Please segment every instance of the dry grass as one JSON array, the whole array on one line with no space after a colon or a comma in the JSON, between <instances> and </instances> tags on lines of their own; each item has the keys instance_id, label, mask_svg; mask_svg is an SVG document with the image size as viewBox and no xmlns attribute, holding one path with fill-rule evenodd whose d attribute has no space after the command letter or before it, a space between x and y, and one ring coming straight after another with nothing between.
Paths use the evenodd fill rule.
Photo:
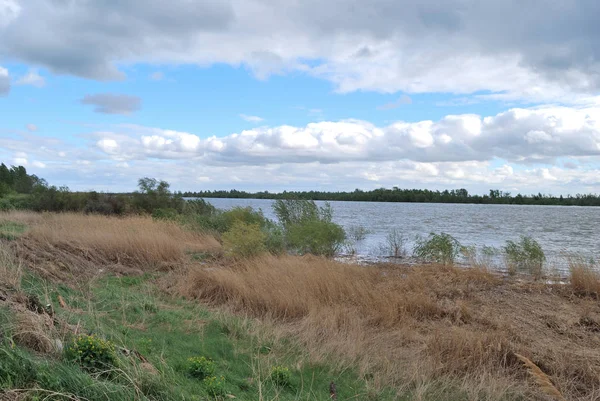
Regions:
<instances>
[{"instance_id":1,"label":"dry grass","mask_svg":"<svg viewBox=\"0 0 600 401\"><path fill-rule=\"evenodd\" d=\"M257 317L275 326L281 335L293 335L301 340L308 351L310 362L338 363L342 367L358 367L361 372L372 377L375 385L390 385L402 390L416 391L426 383L445 383L476 399L503 399L520 396L529 399L546 399L540 390L526 380L526 370L515 354L525 355L544 370L563 393L574 399L593 399L600 384L600 340L591 321L600 313L599 305L590 299L576 299L574 303L561 288L538 283L510 282L483 270L450 268L439 266L407 267L368 267L348 265L313 257L264 257L239 263L230 267L193 268L183 276L175 290L184 295L249 316ZM584 309L586 313L585 325L581 323Z\"/></svg>"},{"instance_id":2,"label":"dry grass","mask_svg":"<svg viewBox=\"0 0 600 401\"><path fill-rule=\"evenodd\" d=\"M577 294L587 296L593 296L597 298L600 296L600 272L588 263L578 260L570 260L570 281L573 291Z\"/></svg>"},{"instance_id":3,"label":"dry grass","mask_svg":"<svg viewBox=\"0 0 600 401\"><path fill-rule=\"evenodd\" d=\"M17 251L30 266L35 268L46 276L62 276L94 270L109 266L121 268L135 268L144 270L150 267L177 265L184 261L186 253L219 249L219 243L212 237L189 231L174 223L163 221L155 221L148 217L131 217L121 218L67 213L63 214L42 214L26 212L12 212L0 214L0 221L5 220L24 224L28 227L25 233L15 244Z\"/></svg>"},{"instance_id":4,"label":"dry grass","mask_svg":"<svg viewBox=\"0 0 600 401\"><path fill-rule=\"evenodd\" d=\"M4 244L0 242L0 286L7 287L11 289L19 289L23 272L21 260L17 258L12 249Z\"/></svg>"}]
</instances>

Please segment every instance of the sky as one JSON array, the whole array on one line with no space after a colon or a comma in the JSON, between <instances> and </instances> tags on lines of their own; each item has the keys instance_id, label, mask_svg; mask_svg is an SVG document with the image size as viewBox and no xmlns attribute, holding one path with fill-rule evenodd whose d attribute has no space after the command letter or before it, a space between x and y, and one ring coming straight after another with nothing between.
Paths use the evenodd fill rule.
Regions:
<instances>
[{"instance_id":1,"label":"sky","mask_svg":"<svg viewBox=\"0 0 600 401\"><path fill-rule=\"evenodd\" d=\"M0 160L8 165L21 165L54 185L66 185L73 190L132 191L141 176L170 181L172 189L185 191L232 189L255 191L373 189L383 187L442 189L466 188L472 193L487 193L491 188L516 193L578 194L600 192L600 24L600 3L596 0L361 0L119 0L0 0Z\"/></svg>"}]
</instances>

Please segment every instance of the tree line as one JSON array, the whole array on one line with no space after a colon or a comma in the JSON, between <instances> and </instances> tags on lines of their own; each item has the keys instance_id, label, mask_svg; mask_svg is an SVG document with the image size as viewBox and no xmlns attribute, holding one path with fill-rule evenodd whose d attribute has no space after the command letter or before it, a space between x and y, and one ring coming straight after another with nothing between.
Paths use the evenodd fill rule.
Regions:
<instances>
[{"instance_id":1,"label":"tree line","mask_svg":"<svg viewBox=\"0 0 600 401\"><path fill-rule=\"evenodd\" d=\"M376 202L402 202L425 203L459 203L482 204L551 205L580 206L600 206L600 195L594 194L581 194L562 196L555 196L541 193L535 194L514 194L496 189L491 189L487 195L470 194L465 188L440 191L421 189L404 189L395 187L390 189L383 188L367 191L357 189L351 192L311 191L286 191L275 193L267 191L257 192L250 192L235 190L224 190L188 192L183 192L183 197L220 198L286 199L320 200L325 201L353 201Z\"/></svg>"}]
</instances>

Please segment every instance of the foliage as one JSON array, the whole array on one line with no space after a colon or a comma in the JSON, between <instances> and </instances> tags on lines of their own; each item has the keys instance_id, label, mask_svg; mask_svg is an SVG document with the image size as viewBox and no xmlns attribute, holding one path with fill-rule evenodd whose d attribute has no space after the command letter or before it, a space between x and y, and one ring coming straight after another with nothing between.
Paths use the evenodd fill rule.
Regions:
<instances>
[{"instance_id":1,"label":"foliage","mask_svg":"<svg viewBox=\"0 0 600 401\"><path fill-rule=\"evenodd\" d=\"M205 200L200 198L201 199L195 199L187 200L184 204L182 210L182 214L187 215L211 215L216 214L217 210L212 204Z\"/></svg>"},{"instance_id":2,"label":"foliage","mask_svg":"<svg viewBox=\"0 0 600 401\"><path fill-rule=\"evenodd\" d=\"M287 240L289 248L293 251L300 254L310 254L331 257L336 255L340 250L344 244L345 238L345 233L342 227L332 222L320 220L308 220L289 226L287 232Z\"/></svg>"},{"instance_id":3,"label":"foliage","mask_svg":"<svg viewBox=\"0 0 600 401\"><path fill-rule=\"evenodd\" d=\"M0 239L4 238L8 240L13 240L20 236L26 229L25 225L16 222L8 221L0 221Z\"/></svg>"},{"instance_id":4,"label":"foliage","mask_svg":"<svg viewBox=\"0 0 600 401\"><path fill-rule=\"evenodd\" d=\"M346 235L342 227L332 221L332 207L327 203L322 207L317 206L314 201L287 199L276 201L272 207L283 230L288 249L299 254L304 254L308 253L330 257L338 253L344 244Z\"/></svg>"},{"instance_id":5,"label":"foliage","mask_svg":"<svg viewBox=\"0 0 600 401\"><path fill-rule=\"evenodd\" d=\"M289 387L291 384L291 374L289 368L282 366L274 366L271 370L270 377L273 382L278 386L283 387Z\"/></svg>"},{"instance_id":6,"label":"foliage","mask_svg":"<svg viewBox=\"0 0 600 401\"><path fill-rule=\"evenodd\" d=\"M191 376L201 380L213 375L215 371L215 364L212 359L203 356L199 357L192 357L188 359L188 372Z\"/></svg>"},{"instance_id":7,"label":"foliage","mask_svg":"<svg viewBox=\"0 0 600 401\"><path fill-rule=\"evenodd\" d=\"M227 255L236 258L243 258L256 256L266 251L266 234L261 230L259 225L255 223L252 224L239 220L234 222L231 228L222 235L223 242L223 246Z\"/></svg>"},{"instance_id":8,"label":"foliage","mask_svg":"<svg viewBox=\"0 0 600 401\"><path fill-rule=\"evenodd\" d=\"M485 195L471 194L465 189L442 190L408 189L394 187L392 188L382 188L366 191L358 189L348 192L308 191L296 191L276 193L265 191L252 193L238 190L225 190L190 192L185 192L183 196L214 198L242 198L283 200L288 199L343 201L383 202L451 203L492 204L554 205L600 206L600 194L580 194L564 196L556 196L539 193L535 194L513 194L496 189L492 189Z\"/></svg>"},{"instance_id":9,"label":"foliage","mask_svg":"<svg viewBox=\"0 0 600 401\"><path fill-rule=\"evenodd\" d=\"M67 357L81 366L87 369L95 371L106 370L113 367L117 361L114 344L109 341L100 338L93 335L79 335L73 339L72 343L66 350Z\"/></svg>"},{"instance_id":10,"label":"foliage","mask_svg":"<svg viewBox=\"0 0 600 401\"><path fill-rule=\"evenodd\" d=\"M333 213L330 204L326 203L323 207L318 207L314 201L308 200L286 199L282 200L280 199L273 203L273 210L278 219L279 223L287 230L291 226L303 223L307 221L316 221L331 222Z\"/></svg>"},{"instance_id":11,"label":"foliage","mask_svg":"<svg viewBox=\"0 0 600 401\"><path fill-rule=\"evenodd\" d=\"M431 232L427 238L418 237L412 254L417 258L428 262L432 262L444 264L453 264L456 258L459 254L461 250L461 244L452 236L445 233L436 234Z\"/></svg>"},{"instance_id":12,"label":"foliage","mask_svg":"<svg viewBox=\"0 0 600 401\"><path fill-rule=\"evenodd\" d=\"M138 180L138 184L139 190L133 193L133 197L132 199L134 208L147 213L151 213L158 208L182 210L185 200L183 200L181 196L173 194L169 191L170 184L165 181L145 177Z\"/></svg>"},{"instance_id":13,"label":"foliage","mask_svg":"<svg viewBox=\"0 0 600 401\"><path fill-rule=\"evenodd\" d=\"M513 274L520 270L524 270L530 273L536 278L540 278L543 272L543 264L546 259L545 255L541 246L537 241L529 236L521 236L519 241L515 242L510 240L506 241L506 244L503 249L508 266L509 273Z\"/></svg>"},{"instance_id":14,"label":"foliage","mask_svg":"<svg viewBox=\"0 0 600 401\"><path fill-rule=\"evenodd\" d=\"M208 376L203 380L203 384L206 391L210 396L215 397L220 397L226 395L225 386L225 376L216 377L218 376Z\"/></svg>"},{"instance_id":15,"label":"foliage","mask_svg":"<svg viewBox=\"0 0 600 401\"><path fill-rule=\"evenodd\" d=\"M367 235L371 233L371 231L363 226L359 225L353 225L346 229L346 233L348 238L353 241L355 242L359 242L364 240L365 239Z\"/></svg>"},{"instance_id":16,"label":"foliage","mask_svg":"<svg viewBox=\"0 0 600 401\"><path fill-rule=\"evenodd\" d=\"M153 210L152 214L152 218L158 220L169 220L173 221L177 219L179 216L179 214L176 209L170 208L158 208Z\"/></svg>"}]
</instances>

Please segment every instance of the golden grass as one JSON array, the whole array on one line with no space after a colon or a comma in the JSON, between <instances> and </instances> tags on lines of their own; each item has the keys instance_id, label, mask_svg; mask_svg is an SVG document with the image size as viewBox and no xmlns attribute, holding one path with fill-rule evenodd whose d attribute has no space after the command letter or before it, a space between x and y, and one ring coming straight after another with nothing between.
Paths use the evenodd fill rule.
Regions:
<instances>
[{"instance_id":1,"label":"golden grass","mask_svg":"<svg viewBox=\"0 0 600 401\"><path fill-rule=\"evenodd\" d=\"M590 399L600 384L600 340L590 325L577 324L584 309L600 314L600 307L590 299L582 299L574 304L560 288L537 283L510 282L484 270L433 266L402 267L394 266L368 267L344 264L315 257L278 257L266 256L228 266L194 267L181 277L175 290L180 294L251 317L257 317L273 325L280 334L299 338L307 350L310 362L336 363L341 367L358 368L363 374L372 376L375 385L414 391L425 383L443 383L477 399L502 399L521 396L530 399L545 399L540 390L525 380L525 370L515 353L535 359L564 393L578 399Z\"/></svg>"},{"instance_id":2,"label":"golden grass","mask_svg":"<svg viewBox=\"0 0 600 401\"><path fill-rule=\"evenodd\" d=\"M180 264L186 259L186 253L214 250L220 248L219 244L213 237L186 230L176 223L153 220L149 217L134 216L122 218L68 213L60 214L21 212L0 213L0 221L5 220L25 224L27 228L25 233L17 242L15 249L31 265L47 275L60 275L61 272L70 274L88 269L99 269L106 265L133 267L144 270L149 267Z\"/></svg>"},{"instance_id":3,"label":"golden grass","mask_svg":"<svg viewBox=\"0 0 600 401\"><path fill-rule=\"evenodd\" d=\"M17 258L12 249L11 249L6 245L0 242L0 285L8 287L11 289L19 289L23 272L21 260Z\"/></svg>"},{"instance_id":4,"label":"golden grass","mask_svg":"<svg viewBox=\"0 0 600 401\"><path fill-rule=\"evenodd\" d=\"M543 392L551 397L552 399L560 401L566 401L566 400L561 393L555 386L552 382L548 375L547 375L534 363L526 357L518 354L514 354L524 365L528 370L531 376Z\"/></svg>"},{"instance_id":5,"label":"golden grass","mask_svg":"<svg viewBox=\"0 0 600 401\"><path fill-rule=\"evenodd\" d=\"M570 281L572 289L576 294L593 296L597 298L600 296L600 272L588 263L577 260L570 260Z\"/></svg>"}]
</instances>

